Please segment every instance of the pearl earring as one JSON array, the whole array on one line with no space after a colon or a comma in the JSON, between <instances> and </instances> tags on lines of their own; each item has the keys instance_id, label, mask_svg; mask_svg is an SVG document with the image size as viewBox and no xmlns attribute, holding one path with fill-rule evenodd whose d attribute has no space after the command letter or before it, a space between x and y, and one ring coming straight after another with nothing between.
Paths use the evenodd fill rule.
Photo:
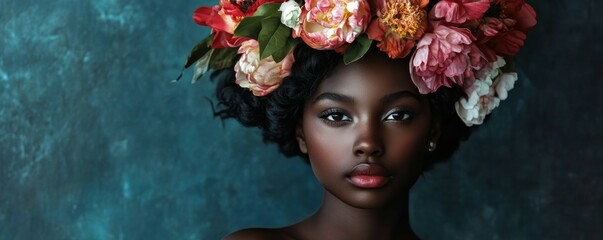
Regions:
<instances>
[{"instance_id":1,"label":"pearl earring","mask_svg":"<svg viewBox=\"0 0 603 240\"><path fill-rule=\"evenodd\" d=\"M436 143L432 141L433 142L429 142L429 146L428 151L431 152L435 151L436 147Z\"/></svg>"}]
</instances>

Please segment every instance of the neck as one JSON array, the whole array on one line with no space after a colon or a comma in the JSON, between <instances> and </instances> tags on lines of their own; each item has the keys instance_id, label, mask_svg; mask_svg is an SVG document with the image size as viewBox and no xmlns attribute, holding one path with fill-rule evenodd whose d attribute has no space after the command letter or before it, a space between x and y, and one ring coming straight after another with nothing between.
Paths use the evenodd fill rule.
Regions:
<instances>
[{"instance_id":1,"label":"neck","mask_svg":"<svg viewBox=\"0 0 603 240\"><path fill-rule=\"evenodd\" d=\"M351 206L343 202L325 190L323 203L319 210L309 219L308 224L310 228L316 231L317 236L325 236L329 239L400 239L418 239L410 227L408 208L408 193L404 194L393 204L375 209L364 209Z\"/></svg>"}]
</instances>

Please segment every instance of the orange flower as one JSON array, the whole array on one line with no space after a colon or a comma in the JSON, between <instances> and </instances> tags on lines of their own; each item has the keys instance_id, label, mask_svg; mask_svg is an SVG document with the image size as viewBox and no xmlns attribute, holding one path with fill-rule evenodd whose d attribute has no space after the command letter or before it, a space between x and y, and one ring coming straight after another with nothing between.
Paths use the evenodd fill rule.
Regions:
<instances>
[{"instance_id":1,"label":"orange flower","mask_svg":"<svg viewBox=\"0 0 603 240\"><path fill-rule=\"evenodd\" d=\"M416 41L423 35L428 25L427 18L427 14L425 8L430 0L379 0L374 3L377 10L377 17L371 23L367 31L367 35L371 39L379 41L377 45L381 51L386 52L390 58L403 58L407 56L415 45Z\"/></svg>"}]
</instances>

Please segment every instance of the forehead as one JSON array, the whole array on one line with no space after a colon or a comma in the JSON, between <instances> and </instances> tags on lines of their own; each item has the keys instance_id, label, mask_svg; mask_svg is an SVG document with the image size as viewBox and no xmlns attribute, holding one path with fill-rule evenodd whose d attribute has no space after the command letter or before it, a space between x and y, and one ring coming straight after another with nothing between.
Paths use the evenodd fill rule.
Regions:
<instances>
[{"instance_id":1,"label":"forehead","mask_svg":"<svg viewBox=\"0 0 603 240\"><path fill-rule=\"evenodd\" d=\"M360 60L348 65L341 64L333 73L333 74L324 80L318 88L316 93L317 95L326 92L331 92L344 94L352 96L362 95L360 96L374 95L378 97L401 91L409 91L419 95L419 91L410 78L408 60L390 59L386 56L369 52Z\"/></svg>"}]
</instances>

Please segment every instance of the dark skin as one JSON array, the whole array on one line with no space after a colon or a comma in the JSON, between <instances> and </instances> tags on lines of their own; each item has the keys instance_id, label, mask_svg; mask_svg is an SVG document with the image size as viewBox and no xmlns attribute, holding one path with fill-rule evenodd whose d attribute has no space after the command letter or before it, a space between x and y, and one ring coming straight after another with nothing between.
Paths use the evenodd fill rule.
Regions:
<instances>
[{"instance_id":1,"label":"dark skin","mask_svg":"<svg viewBox=\"0 0 603 240\"><path fill-rule=\"evenodd\" d=\"M377 52L369 52L360 60L347 66L342 65L327 79L322 82L313 96L306 102L302 119L297 130L297 138L301 152L308 155L313 172L325 190L322 204L318 211L308 218L293 225L277 229L245 229L229 235L225 239L382 239L419 239L410 227L408 208L409 191L422 172L425 155L430 141L438 142L439 128L431 119L429 103L427 97L420 94L410 78L406 61L392 60ZM390 176L384 186L365 188L354 185L350 179L350 171L360 164L374 164L386 169Z\"/></svg>"}]
</instances>

